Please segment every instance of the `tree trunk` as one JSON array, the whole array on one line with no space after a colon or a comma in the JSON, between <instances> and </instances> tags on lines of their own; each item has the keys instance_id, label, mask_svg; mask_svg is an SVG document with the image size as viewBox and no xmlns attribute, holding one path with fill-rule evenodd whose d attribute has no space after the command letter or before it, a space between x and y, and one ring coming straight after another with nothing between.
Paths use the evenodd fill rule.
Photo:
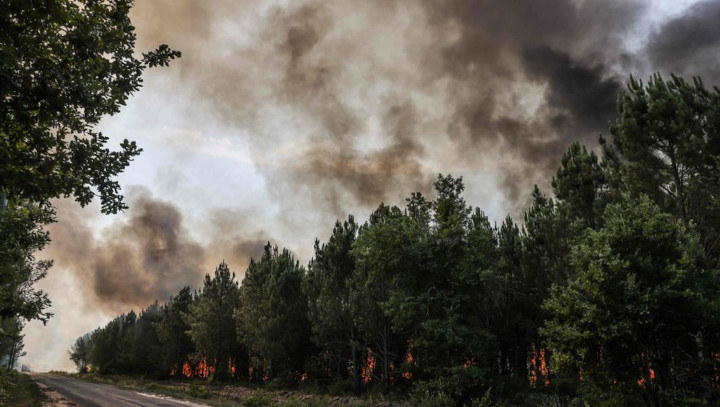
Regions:
<instances>
[{"instance_id":1,"label":"tree trunk","mask_svg":"<svg viewBox=\"0 0 720 407\"><path fill-rule=\"evenodd\" d=\"M681 220L684 227L687 228L689 224L688 219L686 208L685 198L684 193L684 188L683 181L680 176L678 167L673 153L670 157L672 168L672 173L675 184L676 190L676 204L680 213Z\"/></svg>"},{"instance_id":2,"label":"tree trunk","mask_svg":"<svg viewBox=\"0 0 720 407\"><path fill-rule=\"evenodd\" d=\"M357 352L357 348L354 329L351 329L351 346L353 369L353 375L352 379L354 388L356 393L360 391L359 374Z\"/></svg>"},{"instance_id":3,"label":"tree trunk","mask_svg":"<svg viewBox=\"0 0 720 407\"><path fill-rule=\"evenodd\" d=\"M7 369L9 370L13 369L16 350L15 351L17 341L14 336L8 360Z\"/></svg>"},{"instance_id":4,"label":"tree trunk","mask_svg":"<svg viewBox=\"0 0 720 407\"><path fill-rule=\"evenodd\" d=\"M341 344L337 346L336 361L336 377L341 380L342 378L342 352L343 348Z\"/></svg>"},{"instance_id":5,"label":"tree trunk","mask_svg":"<svg viewBox=\"0 0 720 407\"><path fill-rule=\"evenodd\" d=\"M383 338L383 369L384 373L383 382L385 388L388 388L390 383L389 378L389 360L388 339L389 331L387 318L385 318L383 330L384 331Z\"/></svg>"},{"instance_id":6,"label":"tree trunk","mask_svg":"<svg viewBox=\"0 0 720 407\"><path fill-rule=\"evenodd\" d=\"M7 207L7 194L4 188L0 188L0 220L2 220L5 211Z\"/></svg>"}]
</instances>

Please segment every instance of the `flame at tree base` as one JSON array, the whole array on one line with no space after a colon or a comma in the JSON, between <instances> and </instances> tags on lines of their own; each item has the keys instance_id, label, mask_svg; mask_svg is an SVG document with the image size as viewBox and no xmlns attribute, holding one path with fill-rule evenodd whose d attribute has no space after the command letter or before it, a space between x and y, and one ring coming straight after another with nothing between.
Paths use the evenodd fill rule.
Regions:
<instances>
[{"instance_id":1,"label":"flame at tree base","mask_svg":"<svg viewBox=\"0 0 720 407\"><path fill-rule=\"evenodd\" d=\"M189 379L194 378L207 378L215 372L214 360L212 364L208 364L208 359L204 357L197 362L194 366L189 356L185 361L180 370L177 366L173 367L169 373L170 377L175 377L179 375ZM232 358L228 358L228 370L232 378L236 377L236 371L237 369L235 363Z\"/></svg>"}]
</instances>

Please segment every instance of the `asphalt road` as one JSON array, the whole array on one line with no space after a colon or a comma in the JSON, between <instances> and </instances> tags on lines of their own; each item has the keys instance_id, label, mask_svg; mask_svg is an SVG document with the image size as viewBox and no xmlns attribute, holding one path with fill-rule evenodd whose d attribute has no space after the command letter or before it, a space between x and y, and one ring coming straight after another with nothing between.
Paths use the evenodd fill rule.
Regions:
<instances>
[{"instance_id":1,"label":"asphalt road","mask_svg":"<svg viewBox=\"0 0 720 407\"><path fill-rule=\"evenodd\" d=\"M48 373L34 373L30 375L38 382L44 385L70 402L59 400L59 397L49 397L54 401L50 404L61 406L78 406L82 407L109 406L163 406L186 406L198 407L203 405L177 399L130 390L120 389L111 385L101 384Z\"/></svg>"}]
</instances>

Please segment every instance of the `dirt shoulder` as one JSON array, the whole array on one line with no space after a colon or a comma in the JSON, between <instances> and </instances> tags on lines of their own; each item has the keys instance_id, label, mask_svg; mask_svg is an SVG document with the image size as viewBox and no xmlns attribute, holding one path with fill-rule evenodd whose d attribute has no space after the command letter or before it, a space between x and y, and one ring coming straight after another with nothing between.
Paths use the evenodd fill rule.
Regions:
<instances>
[{"instance_id":1,"label":"dirt shoulder","mask_svg":"<svg viewBox=\"0 0 720 407\"><path fill-rule=\"evenodd\" d=\"M42 401L42 407L50 407L55 406L62 407L77 406L77 404L71 402L65 398L57 392L51 389L44 384L35 380L35 382L42 392L44 396L45 400ZM32 377L31 373L29 376Z\"/></svg>"},{"instance_id":2,"label":"dirt shoulder","mask_svg":"<svg viewBox=\"0 0 720 407\"><path fill-rule=\"evenodd\" d=\"M140 390L215 406L267 406L290 407L318 407L322 406L341 407L408 407L407 402L393 400L381 395L363 397L349 396L335 396L291 390L274 390L254 387L241 383L211 383L204 380L189 381L155 380L118 375L72 374L73 377L135 390Z\"/></svg>"}]
</instances>

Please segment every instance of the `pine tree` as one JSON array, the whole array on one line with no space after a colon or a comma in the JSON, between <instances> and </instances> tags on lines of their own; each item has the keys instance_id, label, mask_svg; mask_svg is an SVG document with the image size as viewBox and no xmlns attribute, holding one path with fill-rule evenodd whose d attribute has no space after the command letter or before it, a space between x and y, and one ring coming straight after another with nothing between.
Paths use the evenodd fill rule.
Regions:
<instances>
[{"instance_id":1,"label":"pine tree","mask_svg":"<svg viewBox=\"0 0 720 407\"><path fill-rule=\"evenodd\" d=\"M564 154L561 160L561 164L552 180L552 186L557 201L558 211L568 226L578 219L582 226L595 228L598 224L606 201L607 185L605 172L594 152L588 152L586 147L575 141Z\"/></svg>"},{"instance_id":2,"label":"pine tree","mask_svg":"<svg viewBox=\"0 0 720 407\"><path fill-rule=\"evenodd\" d=\"M132 373L142 373L146 375L158 378L167 375L167 371L162 366L162 345L154 326L162 320L163 315L159 305L156 301L148 307L142 310L137 319L133 337L130 344L129 356Z\"/></svg>"},{"instance_id":3,"label":"pine tree","mask_svg":"<svg viewBox=\"0 0 720 407\"><path fill-rule=\"evenodd\" d=\"M188 334L192 340L199 357L205 359L205 363L212 368L214 378L225 379L231 377L230 366L230 360L238 351L240 347L237 338L233 314L239 306L239 288L234 274L229 269L227 264L223 261L216 269L213 277L206 273L203 287L190 307L190 311L187 317L187 322L190 327Z\"/></svg>"},{"instance_id":4,"label":"pine tree","mask_svg":"<svg viewBox=\"0 0 720 407\"><path fill-rule=\"evenodd\" d=\"M716 264L720 264L720 211L718 200L720 193L720 99L720 90L716 88L712 91L706 90L699 77L691 84L676 76L665 82L658 73L645 84L631 77L626 91L619 98L618 106L620 117L612 127L613 145L604 146L612 181L617 193L628 193L634 196L645 193L666 212L675 214L684 226L697 230L703 245Z\"/></svg>"},{"instance_id":5,"label":"pine tree","mask_svg":"<svg viewBox=\"0 0 720 407\"><path fill-rule=\"evenodd\" d=\"M163 315L161 321L155 325L158 337L163 346L161 351L163 371L168 373L172 371L179 377L182 373L182 369L184 364L195 351L194 345L188 333L190 327L187 322L188 316L193 299L190 288L186 286L162 308Z\"/></svg>"},{"instance_id":6,"label":"pine tree","mask_svg":"<svg viewBox=\"0 0 720 407\"><path fill-rule=\"evenodd\" d=\"M303 366L309 350L311 330L308 316L308 300L302 290L302 283L305 271L286 248L282 252L268 243L265 247L263 256L259 262L252 261L245 275L240 291L240 306L235 315L237 323L239 340L247 346L254 366L260 377L264 375L273 378L298 373ZM280 379L290 379L286 376Z\"/></svg>"},{"instance_id":7,"label":"pine tree","mask_svg":"<svg viewBox=\"0 0 720 407\"><path fill-rule=\"evenodd\" d=\"M408 313L402 313L407 296L398 284L399 280L398 276L410 275L407 269L414 265L403 256L413 252L409 243L402 234L405 217L399 208L381 204L371 216L369 222L361 227L352 252L356 259L357 268L351 283L351 311L362 338L364 347L371 350L373 357L380 362L379 374L373 371L366 371L365 381L382 379L384 386L390 386L390 365L393 360L402 360L402 349L406 346L407 338L401 338L393 328L393 324L404 327L417 318L417 305L410 309ZM407 280L408 285L413 285L413 280Z\"/></svg>"},{"instance_id":8,"label":"pine tree","mask_svg":"<svg viewBox=\"0 0 720 407\"><path fill-rule=\"evenodd\" d=\"M344 224L337 221L328 242L321 245L317 239L315 243L315 256L309 263L307 275L304 280L303 289L308 298L308 316L312 326L312 338L316 345L330 356L326 366L336 381L347 378L348 367L352 365L353 383L357 384L359 376L358 365L358 347L356 342L357 330L353 323L350 305L350 289L349 284L355 271L355 260L351 253L352 246L355 241L357 233L357 225L351 215Z\"/></svg>"},{"instance_id":9,"label":"pine tree","mask_svg":"<svg viewBox=\"0 0 720 407\"><path fill-rule=\"evenodd\" d=\"M572 252L572 267L576 275L566 287L556 286L544 307L551 316L542 331L553 354L554 364L559 368L582 370L584 377L605 390L616 383L626 392L642 395L648 406L663 406L672 403L686 404L681 400L700 385L712 381L715 361L708 356L717 352L716 340L698 341L697 334L714 339L718 331L717 305L720 276L716 270L703 269L702 250L696 238L668 214L664 214L649 198L644 197L610 205L605 212L605 225L597 231L588 229Z\"/></svg>"},{"instance_id":10,"label":"pine tree","mask_svg":"<svg viewBox=\"0 0 720 407\"><path fill-rule=\"evenodd\" d=\"M22 319L15 317L12 318L0 319L0 361L3 367L9 370L16 367L19 357L25 356L22 329L24 328L24 323Z\"/></svg>"},{"instance_id":11,"label":"pine tree","mask_svg":"<svg viewBox=\"0 0 720 407\"><path fill-rule=\"evenodd\" d=\"M92 334L86 334L76 339L69 352L70 358L76 366L79 373L86 373L88 369L89 361L89 352L92 345Z\"/></svg>"}]
</instances>

